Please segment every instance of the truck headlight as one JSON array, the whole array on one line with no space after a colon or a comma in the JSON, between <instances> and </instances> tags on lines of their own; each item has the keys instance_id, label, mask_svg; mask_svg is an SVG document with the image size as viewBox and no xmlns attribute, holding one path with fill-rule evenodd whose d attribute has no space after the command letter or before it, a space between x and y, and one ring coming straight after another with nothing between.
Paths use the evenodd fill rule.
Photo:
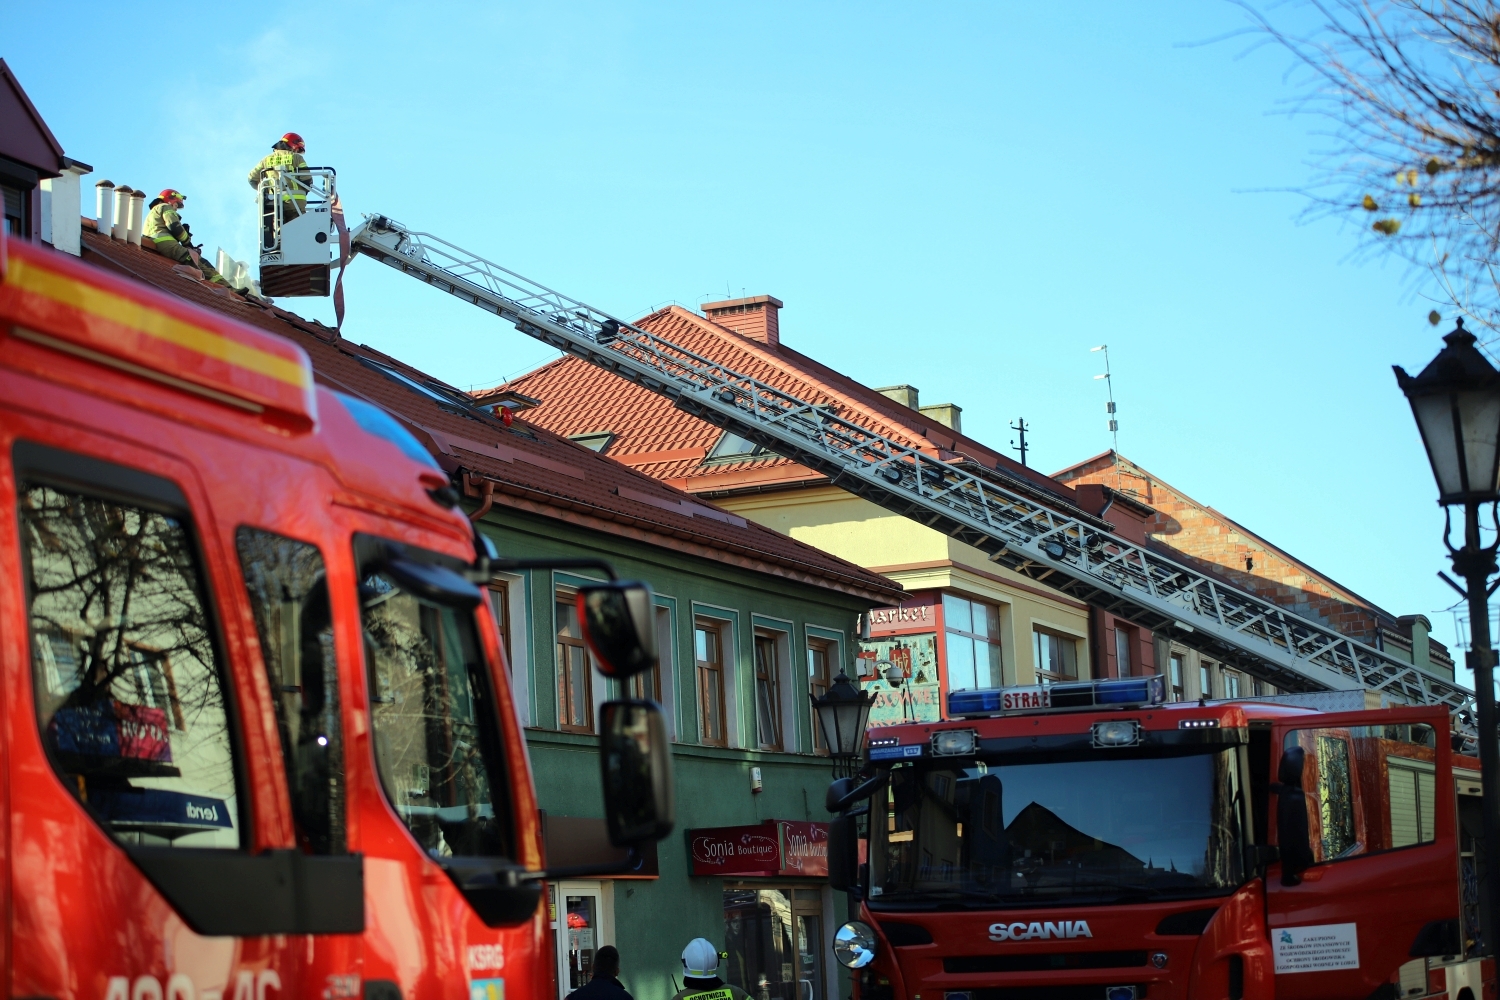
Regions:
<instances>
[{"instance_id":1,"label":"truck headlight","mask_svg":"<svg viewBox=\"0 0 1500 1000\"><path fill-rule=\"evenodd\" d=\"M1132 719L1121 721L1109 721L1093 723L1092 731L1092 742L1095 747L1124 747L1136 745L1140 740L1140 724Z\"/></svg>"}]
</instances>

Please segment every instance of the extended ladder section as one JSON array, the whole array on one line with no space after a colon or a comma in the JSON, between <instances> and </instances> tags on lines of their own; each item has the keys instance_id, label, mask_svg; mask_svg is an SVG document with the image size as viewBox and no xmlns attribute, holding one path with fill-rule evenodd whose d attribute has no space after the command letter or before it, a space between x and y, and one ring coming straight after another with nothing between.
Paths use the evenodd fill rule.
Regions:
<instances>
[{"instance_id":1,"label":"extended ladder section","mask_svg":"<svg viewBox=\"0 0 1500 1000\"><path fill-rule=\"evenodd\" d=\"M513 323L519 330L666 397L679 408L823 474L839 487L986 552L990 559L1026 577L1189 646L1289 691L1372 689L1414 704L1443 704L1472 718L1472 692L1326 626L1113 534L1109 523L1044 496L1035 486L974 463L946 463L861 425L858 415L842 416L837 407L802 400L424 233L413 232L383 216L372 216L352 235L353 248Z\"/></svg>"}]
</instances>

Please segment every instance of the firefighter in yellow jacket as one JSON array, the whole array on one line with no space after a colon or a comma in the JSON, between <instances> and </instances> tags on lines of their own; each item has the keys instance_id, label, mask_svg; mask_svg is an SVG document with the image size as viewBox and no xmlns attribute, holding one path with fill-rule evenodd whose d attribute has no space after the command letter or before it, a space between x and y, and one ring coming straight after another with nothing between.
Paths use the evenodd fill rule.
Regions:
<instances>
[{"instance_id":1,"label":"firefighter in yellow jacket","mask_svg":"<svg viewBox=\"0 0 1500 1000\"><path fill-rule=\"evenodd\" d=\"M152 241L156 252L180 263L195 265L207 280L227 286L227 282L213 265L202 259L199 249L193 246L190 232L183 223L179 214L185 203L185 195L174 189L164 189L153 202L144 224L143 235Z\"/></svg>"},{"instance_id":2,"label":"firefighter in yellow jacket","mask_svg":"<svg viewBox=\"0 0 1500 1000\"><path fill-rule=\"evenodd\" d=\"M303 155L307 147L300 134L289 132L273 145L272 152L265 157L250 171L248 179L251 187L259 189L263 179L285 173L294 181L282 196L282 224L301 216L305 210L308 186L311 182L311 176L301 171L308 165ZM264 234L264 248L269 249L274 245L274 207L269 190L264 197L262 206Z\"/></svg>"},{"instance_id":3,"label":"firefighter in yellow jacket","mask_svg":"<svg viewBox=\"0 0 1500 1000\"><path fill-rule=\"evenodd\" d=\"M714 945L706 939L699 937L688 943L681 956L684 976L684 988L678 991L670 1000L752 1000L745 991L720 979L717 974L719 955Z\"/></svg>"}]
</instances>

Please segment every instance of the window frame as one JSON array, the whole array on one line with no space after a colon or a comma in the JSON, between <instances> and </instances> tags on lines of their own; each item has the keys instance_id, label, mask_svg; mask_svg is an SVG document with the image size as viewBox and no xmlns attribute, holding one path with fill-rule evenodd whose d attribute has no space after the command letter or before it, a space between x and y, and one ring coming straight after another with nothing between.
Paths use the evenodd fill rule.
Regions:
<instances>
[{"instance_id":1,"label":"window frame","mask_svg":"<svg viewBox=\"0 0 1500 1000\"><path fill-rule=\"evenodd\" d=\"M1122 626L1117 621L1113 629L1115 650L1116 668L1116 676L1122 678L1134 676L1134 662L1136 658L1133 653L1136 640L1135 630Z\"/></svg>"},{"instance_id":2,"label":"window frame","mask_svg":"<svg viewBox=\"0 0 1500 1000\"><path fill-rule=\"evenodd\" d=\"M1167 684L1169 700L1175 702L1187 701L1185 680L1187 673L1187 658L1185 653L1171 651L1168 655L1168 671Z\"/></svg>"},{"instance_id":3,"label":"window frame","mask_svg":"<svg viewBox=\"0 0 1500 1000\"><path fill-rule=\"evenodd\" d=\"M836 675L833 670L836 644L833 640L818 636L808 635L805 648L808 655L808 690L811 697L816 698L826 695L833 683ZM829 755L829 749L824 743L821 729L814 714L810 721L812 733L811 747L814 754L824 756ZM814 674L813 657L814 652L821 652L823 656L823 673L821 678Z\"/></svg>"},{"instance_id":4,"label":"window frame","mask_svg":"<svg viewBox=\"0 0 1500 1000\"><path fill-rule=\"evenodd\" d=\"M995 686L981 682L979 675L981 665L977 653L981 644L994 647L999 654L1000 668L999 686L1005 686L1009 680L1005 652L1005 645L1002 639L1003 627L1001 605L957 592L943 591L939 604L943 610L943 633L942 652L944 667L944 682L948 690L957 690L952 683L953 666L948 652L951 634L969 640L974 654L975 689ZM969 630L953 627L949 620L948 601L962 602L967 605L971 626ZM972 618L975 606L985 608L987 620L994 623L994 634L980 634L972 629ZM983 667L987 673L990 668L987 660Z\"/></svg>"},{"instance_id":5,"label":"window frame","mask_svg":"<svg viewBox=\"0 0 1500 1000\"><path fill-rule=\"evenodd\" d=\"M730 744L730 719L728 713L728 696L729 672L726 662L725 621L701 615L694 615L693 655L695 664L696 710L699 740L704 745L728 748ZM716 673L718 677L718 716L722 733L717 739L709 735L709 692L704 673ZM696 638L700 631L712 636L713 648L718 657L717 661L699 659Z\"/></svg>"},{"instance_id":6,"label":"window frame","mask_svg":"<svg viewBox=\"0 0 1500 1000\"><path fill-rule=\"evenodd\" d=\"M753 635L754 657L756 729L757 747L762 750L784 751L786 747L786 714L783 702L785 666L780 655L783 634L764 628L755 628ZM762 714L763 701L769 706L770 720L775 740L768 743L762 739ZM761 651L769 648L770 662L768 666L762 663ZM766 694L763 698L763 686Z\"/></svg>"},{"instance_id":7,"label":"window frame","mask_svg":"<svg viewBox=\"0 0 1500 1000\"><path fill-rule=\"evenodd\" d=\"M1078 680L1080 671L1079 638L1052 627L1033 623L1033 653L1035 658L1034 669L1038 684L1063 683ZM1059 674L1043 668L1044 659L1041 638L1044 636L1058 642L1071 644L1072 654L1072 674Z\"/></svg>"},{"instance_id":8,"label":"window frame","mask_svg":"<svg viewBox=\"0 0 1500 1000\"><path fill-rule=\"evenodd\" d=\"M595 722L592 656L582 636L563 636L561 616L558 612L558 605L573 606L577 589L559 585L554 587L553 614L553 642L556 676L554 690L557 701L557 723L559 732L590 735L596 732ZM585 706L586 723L579 725L571 722L573 702L569 700L571 672L567 658L562 653L563 648L577 648L582 650L584 683L581 703Z\"/></svg>"}]
</instances>

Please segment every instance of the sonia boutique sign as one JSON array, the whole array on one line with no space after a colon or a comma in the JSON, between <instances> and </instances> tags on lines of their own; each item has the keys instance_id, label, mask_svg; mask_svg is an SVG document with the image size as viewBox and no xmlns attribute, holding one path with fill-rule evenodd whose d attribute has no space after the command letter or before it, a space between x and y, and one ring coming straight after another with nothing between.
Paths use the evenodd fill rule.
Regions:
<instances>
[{"instance_id":1,"label":"sonia boutique sign","mask_svg":"<svg viewBox=\"0 0 1500 1000\"><path fill-rule=\"evenodd\" d=\"M827 824L784 820L767 820L760 825L695 829L688 832L691 867L694 876L792 876L827 877Z\"/></svg>"}]
</instances>

